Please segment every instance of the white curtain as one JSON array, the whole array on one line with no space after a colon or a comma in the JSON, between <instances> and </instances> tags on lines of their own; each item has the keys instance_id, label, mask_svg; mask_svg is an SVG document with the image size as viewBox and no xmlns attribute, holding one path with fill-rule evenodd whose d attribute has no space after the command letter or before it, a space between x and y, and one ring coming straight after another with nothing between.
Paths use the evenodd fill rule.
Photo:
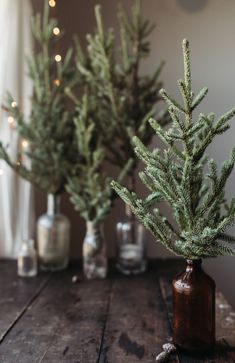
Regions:
<instances>
[{"instance_id":1,"label":"white curtain","mask_svg":"<svg viewBox=\"0 0 235 363\"><path fill-rule=\"evenodd\" d=\"M30 110L30 105L29 98L32 91L32 85L27 76L27 72L25 58L30 53L31 47L31 33L30 29L31 15L31 5L29 0L0 0L0 107L0 138L5 144L9 143L8 150L12 159L16 161L19 140L18 140L16 131L12 129L7 121L7 115L2 109L6 96L6 91L10 92L26 116L26 120ZM32 187L25 181L20 178L6 165L4 161L0 161L0 257L16 258L22 239L31 237L33 232L34 219L33 198Z\"/></svg>"}]
</instances>

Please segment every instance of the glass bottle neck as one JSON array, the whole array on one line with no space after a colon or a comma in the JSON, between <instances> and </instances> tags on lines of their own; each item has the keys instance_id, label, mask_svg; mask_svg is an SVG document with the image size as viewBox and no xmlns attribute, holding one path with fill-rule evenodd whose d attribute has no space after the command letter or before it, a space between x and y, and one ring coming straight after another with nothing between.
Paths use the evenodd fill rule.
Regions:
<instances>
[{"instance_id":1,"label":"glass bottle neck","mask_svg":"<svg viewBox=\"0 0 235 363\"><path fill-rule=\"evenodd\" d=\"M86 233L89 235L97 235L97 236L101 234L102 232L102 224L97 223L99 224L92 222L94 221L87 221L86 224Z\"/></svg>"},{"instance_id":2,"label":"glass bottle neck","mask_svg":"<svg viewBox=\"0 0 235 363\"><path fill-rule=\"evenodd\" d=\"M21 246L20 248L19 255L22 256L29 256L36 253L35 250L34 244L34 240L32 239L28 239L30 240L25 240L23 241Z\"/></svg>"},{"instance_id":3,"label":"glass bottle neck","mask_svg":"<svg viewBox=\"0 0 235 363\"><path fill-rule=\"evenodd\" d=\"M55 215L60 213L60 196L58 195L52 194L48 194L47 199L47 214L50 215Z\"/></svg>"}]
</instances>

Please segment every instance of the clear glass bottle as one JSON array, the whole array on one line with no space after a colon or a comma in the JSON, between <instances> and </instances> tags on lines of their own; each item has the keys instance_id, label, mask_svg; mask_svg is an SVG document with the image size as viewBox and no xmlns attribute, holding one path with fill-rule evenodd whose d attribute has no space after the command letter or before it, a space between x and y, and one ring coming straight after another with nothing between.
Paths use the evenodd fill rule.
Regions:
<instances>
[{"instance_id":1,"label":"clear glass bottle","mask_svg":"<svg viewBox=\"0 0 235 363\"><path fill-rule=\"evenodd\" d=\"M37 265L37 253L34 246L34 242L33 238L28 240L24 240L21 246L18 256L17 264L18 270L18 275L22 277L32 277L37 275L38 266Z\"/></svg>"},{"instance_id":2,"label":"clear glass bottle","mask_svg":"<svg viewBox=\"0 0 235 363\"><path fill-rule=\"evenodd\" d=\"M106 247L104 237L103 224L96 224L89 220L86 225L86 233L83 244L83 268L84 274L87 279L104 279L107 275L107 262Z\"/></svg>"},{"instance_id":3,"label":"clear glass bottle","mask_svg":"<svg viewBox=\"0 0 235 363\"><path fill-rule=\"evenodd\" d=\"M141 273L145 271L147 266L146 249L146 234L145 230L143 226L135 217L128 206L126 206L126 217L123 221L118 222L116 227L118 247L117 256L118 254L116 266L118 270L124 274L128 275L133 274L137 274Z\"/></svg>"},{"instance_id":4,"label":"clear glass bottle","mask_svg":"<svg viewBox=\"0 0 235 363\"><path fill-rule=\"evenodd\" d=\"M186 270L176 277L173 281L173 334L174 344L181 350L189 354L196 355L202 355L211 352L215 345L215 283L212 278L205 273L201 266L201 260L187 260Z\"/></svg>"},{"instance_id":5,"label":"clear glass bottle","mask_svg":"<svg viewBox=\"0 0 235 363\"><path fill-rule=\"evenodd\" d=\"M58 195L49 194L47 200L47 213L43 215L38 219L37 226L37 239L38 249L40 268L45 271L56 271L64 269L67 267L69 261L70 241L70 223L67 217L60 213L60 196Z\"/></svg>"}]
</instances>

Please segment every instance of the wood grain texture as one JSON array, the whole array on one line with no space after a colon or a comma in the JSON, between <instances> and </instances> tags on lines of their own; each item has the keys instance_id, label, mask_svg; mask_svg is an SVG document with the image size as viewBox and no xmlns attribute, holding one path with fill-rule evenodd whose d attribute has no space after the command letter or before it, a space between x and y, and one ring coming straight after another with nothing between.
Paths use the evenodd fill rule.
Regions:
<instances>
[{"instance_id":1,"label":"wood grain texture","mask_svg":"<svg viewBox=\"0 0 235 363\"><path fill-rule=\"evenodd\" d=\"M128 277L116 277L113 286L111 294L110 307L104 335L102 353L98 363L123 363L127 362L136 363L142 362L149 363L155 361L156 353L161 350L162 344L169 340L170 336L170 330L166 311L162 297L156 273L150 272L142 276Z\"/></svg>"},{"instance_id":2,"label":"wood grain texture","mask_svg":"<svg viewBox=\"0 0 235 363\"><path fill-rule=\"evenodd\" d=\"M47 363L51 363L64 362L68 363L72 362L77 363L95 363L98 359L100 352L103 334L107 318L109 304L111 280L105 280L103 281L94 281L87 283L83 283L69 288L69 297L60 318L60 320L51 343L40 362Z\"/></svg>"},{"instance_id":3,"label":"wood grain texture","mask_svg":"<svg viewBox=\"0 0 235 363\"><path fill-rule=\"evenodd\" d=\"M162 349L162 344L171 339L171 316L172 312L171 299L171 278L182 269L182 262L175 260L155 261L150 263L149 271L142 275L130 277L124 277L111 269L110 277L106 280L86 282L82 280L81 271L81 265L63 272L52 274L42 274L36 278L28 279L17 278L15 262L6 262L0 261L0 282L1 286L0 303L0 332L1 336L0 353L0 363L147 363L154 362L156 356ZM221 293L217 293L217 347L214 355L206 358L197 359L180 354L172 356L168 363L235 363L235 313L225 299ZM77 284L72 283L72 278L75 274L79 276L79 280Z\"/></svg>"},{"instance_id":4,"label":"wood grain texture","mask_svg":"<svg viewBox=\"0 0 235 363\"><path fill-rule=\"evenodd\" d=\"M17 276L17 269L16 262L10 261L0 260L0 285L1 289L0 296L0 344L4 338L24 313L30 305L37 297L46 285L51 275L41 274L40 276L33 278L21 278Z\"/></svg>"},{"instance_id":5,"label":"wood grain texture","mask_svg":"<svg viewBox=\"0 0 235 363\"><path fill-rule=\"evenodd\" d=\"M104 326L106 319L110 280L103 281L83 282L76 284L72 283L72 275L77 271L66 271L66 272L54 274L47 285L38 298L28 309L11 332L6 337L0 347L0 355L3 363L31 363L48 362L52 363L56 362L83 362L91 363L96 362L100 349Z\"/></svg>"}]
</instances>

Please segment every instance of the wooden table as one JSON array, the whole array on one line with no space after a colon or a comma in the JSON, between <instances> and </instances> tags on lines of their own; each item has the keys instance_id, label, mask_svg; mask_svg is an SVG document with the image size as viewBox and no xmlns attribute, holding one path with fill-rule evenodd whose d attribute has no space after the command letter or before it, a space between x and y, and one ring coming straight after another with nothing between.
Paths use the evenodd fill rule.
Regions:
<instances>
[{"instance_id":1,"label":"wooden table","mask_svg":"<svg viewBox=\"0 0 235 363\"><path fill-rule=\"evenodd\" d=\"M133 277L124 277L113 270L107 280L87 282L82 280L81 270L75 266L66 271L52 274L41 274L35 278L25 279L16 277L16 262L0 261L0 363L58 363L62 362L71 363L147 363L154 362L156 354L160 352L162 344L169 340L171 336L171 294L170 281L172 274L181 269L182 262L171 260L158 260L151 262L149 270L146 274ZM235 314L219 292L217 298L217 347L214 355L203 359L196 359L181 355L172 357L170 362L193 363L203 362L212 363L229 363L235 362ZM76 284L72 283L72 276L76 274L80 275L81 280Z\"/></svg>"}]
</instances>

